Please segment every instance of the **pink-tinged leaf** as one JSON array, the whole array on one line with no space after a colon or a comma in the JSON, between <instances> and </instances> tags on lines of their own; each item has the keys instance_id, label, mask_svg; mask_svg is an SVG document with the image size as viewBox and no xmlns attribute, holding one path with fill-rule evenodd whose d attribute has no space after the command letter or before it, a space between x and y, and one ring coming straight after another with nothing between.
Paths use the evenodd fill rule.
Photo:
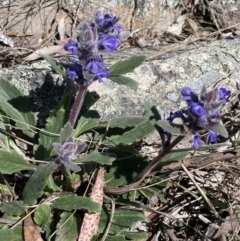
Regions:
<instances>
[{"instance_id":1,"label":"pink-tinged leaf","mask_svg":"<svg viewBox=\"0 0 240 241\"><path fill-rule=\"evenodd\" d=\"M85 213L84 217L83 222L81 227L80 234L78 238L78 241L91 241L93 236L97 234L100 218L100 213L90 214ZM104 173L105 171L103 167L100 167L97 176L91 195L91 199L96 202L102 207L103 199L104 191L103 193L104 183Z\"/></svg>"}]
</instances>

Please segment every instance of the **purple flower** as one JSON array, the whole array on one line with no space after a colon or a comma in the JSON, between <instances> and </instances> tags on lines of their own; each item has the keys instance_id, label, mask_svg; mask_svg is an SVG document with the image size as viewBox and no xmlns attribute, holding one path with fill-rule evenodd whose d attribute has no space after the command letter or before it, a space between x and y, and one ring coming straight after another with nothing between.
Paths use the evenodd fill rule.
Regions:
<instances>
[{"instance_id":1,"label":"purple flower","mask_svg":"<svg viewBox=\"0 0 240 241\"><path fill-rule=\"evenodd\" d=\"M206 115L206 111L205 110L201 105L200 103L195 103L197 102L190 101L188 105L190 110L192 114L199 116L199 117L204 116Z\"/></svg>"},{"instance_id":2,"label":"purple flower","mask_svg":"<svg viewBox=\"0 0 240 241\"><path fill-rule=\"evenodd\" d=\"M69 51L73 54L71 55L76 55L78 54L78 50L81 46L80 43L71 39L69 39L68 43L64 45L64 49L67 51Z\"/></svg>"},{"instance_id":3,"label":"purple flower","mask_svg":"<svg viewBox=\"0 0 240 241\"><path fill-rule=\"evenodd\" d=\"M69 168L74 171L80 171L81 169L79 166L72 162L72 158L76 155L83 151L85 147L85 144L76 144L71 136L62 144L58 143L54 143L52 144L58 155L57 163L58 162L59 162L63 164Z\"/></svg>"},{"instance_id":4,"label":"purple flower","mask_svg":"<svg viewBox=\"0 0 240 241\"><path fill-rule=\"evenodd\" d=\"M183 97L182 98L183 101L189 101L198 102L198 98L197 94L188 87L184 87L181 89L181 93Z\"/></svg>"},{"instance_id":5,"label":"purple flower","mask_svg":"<svg viewBox=\"0 0 240 241\"><path fill-rule=\"evenodd\" d=\"M114 51L119 47L121 42L118 35L111 35L113 36L106 34L100 34L100 38L99 43L100 48L106 49L105 50L106 52L110 52Z\"/></svg>"},{"instance_id":6,"label":"purple flower","mask_svg":"<svg viewBox=\"0 0 240 241\"><path fill-rule=\"evenodd\" d=\"M79 63L75 62L72 65L67 68L67 73L72 80L76 80L77 77L79 79L77 80L82 80L83 78L82 67Z\"/></svg>"},{"instance_id":7,"label":"purple flower","mask_svg":"<svg viewBox=\"0 0 240 241\"><path fill-rule=\"evenodd\" d=\"M192 145L194 149L196 149L202 146L203 144L203 143L200 138L200 136L198 132L196 132L193 139L192 140Z\"/></svg>"},{"instance_id":8,"label":"purple flower","mask_svg":"<svg viewBox=\"0 0 240 241\"><path fill-rule=\"evenodd\" d=\"M116 24L119 20L120 19L115 16L114 16L111 14L105 14L101 11L100 10L96 12L95 17L95 21L98 26L100 30L101 31L106 33L111 32L115 31L113 30L121 31L121 26L120 24L116 25Z\"/></svg>"},{"instance_id":9,"label":"purple flower","mask_svg":"<svg viewBox=\"0 0 240 241\"><path fill-rule=\"evenodd\" d=\"M85 70L89 71L90 73L97 74L102 71L102 70L107 67L105 67L105 64L102 59L101 56L97 56L94 58L90 58L90 59L86 65L85 66Z\"/></svg>"},{"instance_id":10,"label":"purple flower","mask_svg":"<svg viewBox=\"0 0 240 241\"><path fill-rule=\"evenodd\" d=\"M216 143L217 141L217 134L214 132L210 130L209 131L209 142L212 143Z\"/></svg>"},{"instance_id":11,"label":"purple flower","mask_svg":"<svg viewBox=\"0 0 240 241\"><path fill-rule=\"evenodd\" d=\"M218 93L219 97L220 100L224 100L226 102L228 97L231 93L232 92L228 90L222 87L220 88Z\"/></svg>"}]
</instances>

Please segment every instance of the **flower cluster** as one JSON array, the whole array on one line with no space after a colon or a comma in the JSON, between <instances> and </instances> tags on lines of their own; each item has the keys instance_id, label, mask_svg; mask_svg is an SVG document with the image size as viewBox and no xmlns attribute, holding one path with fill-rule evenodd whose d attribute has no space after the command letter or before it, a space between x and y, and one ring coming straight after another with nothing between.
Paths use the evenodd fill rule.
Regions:
<instances>
[{"instance_id":1,"label":"flower cluster","mask_svg":"<svg viewBox=\"0 0 240 241\"><path fill-rule=\"evenodd\" d=\"M89 24L83 23L78 31L78 36L77 41L70 39L67 44L64 45L64 49L71 52L72 56L76 56L73 60L71 66L67 68L67 73L71 79L77 81L80 85L91 84L95 79L102 83L102 77L109 77L109 71L106 66L100 53L101 50L105 50L107 52L111 52L116 50L120 45L120 33L123 26L117 22L120 20L111 14L104 14L100 11L97 11L95 15L95 22Z\"/></svg>"},{"instance_id":2,"label":"flower cluster","mask_svg":"<svg viewBox=\"0 0 240 241\"><path fill-rule=\"evenodd\" d=\"M59 162L61 163L73 170L76 171L76 170L79 171L81 170L79 166L78 166L72 162L72 158L84 150L85 146L85 144L79 144L75 143L72 137L70 137L62 144L58 143L54 143L52 144L58 155L57 162L58 164Z\"/></svg>"},{"instance_id":3,"label":"flower cluster","mask_svg":"<svg viewBox=\"0 0 240 241\"><path fill-rule=\"evenodd\" d=\"M209 134L209 143L217 143L217 135L219 134L214 131L216 126L221 122L220 111L222 106L226 101L231 92L224 88L217 88L211 91L207 92L206 86L203 86L202 91L201 89L200 97L193 91L188 87L181 88L182 100L187 102L187 109L181 110L174 113L171 112L169 118L168 116L168 121L172 122L176 118L180 118L183 122L189 129L194 135L192 142L193 148L195 149L199 147L203 144L200 138L199 130L204 129L208 130ZM168 132L168 134L168 140L170 137Z\"/></svg>"}]
</instances>

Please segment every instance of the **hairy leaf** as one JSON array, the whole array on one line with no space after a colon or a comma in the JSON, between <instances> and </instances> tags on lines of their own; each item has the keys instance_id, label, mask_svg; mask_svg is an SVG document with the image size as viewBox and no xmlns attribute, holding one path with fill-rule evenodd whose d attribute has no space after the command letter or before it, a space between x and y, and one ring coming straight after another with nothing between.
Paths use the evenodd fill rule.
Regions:
<instances>
[{"instance_id":1,"label":"hairy leaf","mask_svg":"<svg viewBox=\"0 0 240 241\"><path fill-rule=\"evenodd\" d=\"M18 171L25 170L32 170L36 168L36 166L28 163L24 160L22 156L17 153L17 152L13 150L9 152L5 150L1 149L0 150L0 171L5 174L11 174Z\"/></svg>"},{"instance_id":2,"label":"hairy leaf","mask_svg":"<svg viewBox=\"0 0 240 241\"><path fill-rule=\"evenodd\" d=\"M17 126L23 129L25 134L31 137L35 136L34 135L30 130L31 130L31 126L35 126L35 119L33 114L31 110L30 104L27 98L21 93L19 89L8 81L3 79L0 79L0 105L2 110L10 117L15 121Z\"/></svg>"},{"instance_id":3,"label":"hairy leaf","mask_svg":"<svg viewBox=\"0 0 240 241\"><path fill-rule=\"evenodd\" d=\"M75 163L82 163L95 162L104 165L111 165L112 163L116 158L114 154L108 153L99 153L98 151L94 151L89 154L75 161Z\"/></svg>"},{"instance_id":4,"label":"hairy leaf","mask_svg":"<svg viewBox=\"0 0 240 241\"><path fill-rule=\"evenodd\" d=\"M81 116L77 124L76 128L74 132L74 137L78 137L81 134L97 126L98 126L98 122L100 117L97 111L93 110L90 110L85 114Z\"/></svg>"},{"instance_id":5,"label":"hairy leaf","mask_svg":"<svg viewBox=\"0 0 240 241\"><path fill-rule=\"evenodd\" d=\"M164 120L159 120L156 122L156 126L157 125L163 129L164 130L174 135L183 135L183 126L178 124L172 123L168 121Z\"/></svg>"},{"instance_id":6,"label":"hairy leaf","mask_svg":"<svg viewBox=\"0 0 240 241\"><path fill-rule=\"evenodd\" d=\"M5 240L14 241L24 241L23 233L22 231L22 227L16 227L12 229L0 229L0 240L5 241Z\"/></svg>"},{"instance_id":7,"label":"hairy leaf","mask_svg":"<svg viewBox=\"0 0 240 241\"><path fill-rule=\"evenodd\" d=\"M109 139L103 142L103 143L109 145L128 144L134 143L134 142L138 141L143 138L146 137L155 130L154 126L152 125L150 121L140 122L135 128L131 129L133 130L128 131L121 135L116 136L112 136L108 138Z\"/></svg>"},{"instance_id":8,"label":"hairy leaf","mask_svg":"<svg viewBox=\"0 0 240 241\"><path fill-rule=\"evenodd\" d=\"M109 127L113 128L117 127L119 128L123 128L135 126L147 120L147 118L141 117L120 117L112 119L111 119L109 123Z\"/></svg>"},{"instance_id":9,"label":"hairy leaf","mask_svg":"<svg viewBox=\"0 0 240 241\"><path fill-rule=\"evenodd\" d=\"M124 85L134 90L135 91L137 91L139 83L137 82L131 78L125 76L119 75L111 75L113 76L109 76L108 79L109 79L115 83L116 83L120 85Z\"/></svg>"},{"instance_id":10,"label":"hairy leaf","mask_svg":"<svg viewBox=\"0 0 240 241\"><path fill-rule=\"evenodd\" d=\"M129 157L123 158L116 163L114 163L109 172L105 174L105 182L107 186L123 186L127 184L133 180L136 176L148 163L148 158L145 156L137 156L129 154Z\"/></svg>"},{"instance_id":11,"label":"hairy leaf","mask_svg":"<svg viewBox=\"0 0 240 241\"><path fill-rule=\"evenodd\" d=\"M61 219L56 227L59 228L56 234L56 236L55 241L64 241L62 240L71 241L76 241L78 236L80 223L80 217L75 214L76 215L72 215L72 214L68 212L64 212L60 215Z\"/></svg>"},{"instance_id":12,"label":"hairy leaf","mask_svg":"<svg viewBox=\"0 0 240 241\"><path fill-rule=\"evenodd\" d=\"M6 214L10 216L18 216L23 214L27 208L24 205L22 201L18 201L6 202L4 201L1 205L0 210Z\"/></svg>"},{"instance_id":13,"label":"hairy leaf","mask_svg":"<svg viewBox=\"0 0 240 241\"><path fill-rule=\"evenodd\" d=\"M37 170L35 172L29 179L24 188L22 195L24 203L30 205L34 205L39 197L42 195L44 187L46 186L48 177L54 170L57 166L54 162L50 162L50 163L38 166Z\"/></svg>"},{"instance_id":14,"label":"hairy leaf","mask_svg":"<svg viewBox=\"0 0 240 241\"><path fill-rule=\"evenodd\" d=\"M208 129L209 129L218 134L226 138L228 138L228 133L225 127L220 123L213 123L215 124L210 124L205 126L207 130Z\"/></svg>"},{"instance_id":15,"label":"hairy leaf","mask_svg":"<svg viewBox=\"0 0 240 241\"><path fill-rule=\"evenodd\" d=\"M62 108L61 110L57 112L56 116L49 117L47 120L47 125L46 123L45 131L40 133L39 137L39 141L38 145L35 145L35 158L39 160L42 160L50 157L51 156L51 152L53 148L52 143L56 142L59 143L60 141L59 133L66 122L67 121L66 119L65 112Z\"/></svg>"},{"instance_id":16,"label":"hairy leaf","mask_svg":"<svg viewBox=\"0 0 240 241\"><path fill-rule=\"evenodd\" d=\"M53 203L52 207L54 208L61 209L66 211L77 210L77 209L86 210L90 213L99 213L100 211L100 209L99 204L98 204L90 199L92 198L76 196L75 194L70 194L63 197L56 199Z\"/></svg>"},{"instance_id":17,"label":"hairy leaf","mask_svg":"<svg viewBox=\"0 0 240 241\"><path fill-rule=\"evenodd\" d=\"M51 66L56 72L57 73L64 76L68 76L66 74L66 70L63 66L50 56L48 55L44 55L40 54L40 56L44 58Z\"/></svg>"},{"instance_id":18,"label":"hairy leaf","mask_svg":"<svg viewBox=\"0 0 240 241\"><path fill-rule=\"evenodd\" d=\"M141 211L132 210L122 209L118 209L120 210L115 210L113 219L111 227L109 231L109 234L121 234L125 231L129 230L132 227L139 221L145 221L146 219L144 215ZM106 227L106 226L108 223L110 214L110 210L106 210L106 208L103 208L103 210L101 214L101 217L99 227L99 232L103 232Z\"/></svg>"},{"instance_id":19,"label":"hairy leaf","mask_svg":"<svg viewBox=\"0 0 240 241\"><path fill-rule=\"evenodd\" d=\"M113 76L118 75L122 75L131 72L133 72L134 69L142 64L146 58L145 56L133 56L126 60L120 61L110 67L110 77Z\"/></svg>"},{"instance_id":20,"label":"hairy leaf","mask_svg":"<svg viewBox=\"0 0 240 241\"><path fill-rule=\"evenodd\" d=\"M41 204L38 208L34 213L34 221L37 225L42 226L43 226L47 223L49 218L50 218L51 214L51 209L48 205L44 204Z\"/></svg>"},{"instance_id":21,"label":"hairy leaf","mask_svg":"<svg viewBox=\"0 0 240 241\"><path fill-rule=\"evenodd\" d=\"M70 123L71 122L67 122L61 130L60 135L60 143L63 143L64 142L72 135L73 129Z\"/></svg>"}]
</instances>

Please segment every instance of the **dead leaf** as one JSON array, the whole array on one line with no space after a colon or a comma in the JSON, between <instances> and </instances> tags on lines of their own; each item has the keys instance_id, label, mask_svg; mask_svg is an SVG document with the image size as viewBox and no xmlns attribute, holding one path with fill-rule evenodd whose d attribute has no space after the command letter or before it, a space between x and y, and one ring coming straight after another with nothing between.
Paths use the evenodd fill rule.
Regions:
<instances>
[{"instance_id":1,"label":"dead leaf","mask_svg":"<svg viewBox=\"0 0 240 241\"><path fill-rule=\"evenodd\" d=\"M100 218L100 213L91 214L85 213L84 217L80 232L78 239L78 241L91 241L93 236L97 234ZM105 171L103 167L100 167L97 176L92 192L90 196L92 200L96 202L102 207L103 199L104 191L103 193L104 183L104 173Z\"/></svg>"},{"instance_id":2,"label":"dead leaf","mask_svg":"<svg viewBox=\"0 0 240 241\"><path fill-rule=\"evenodd\" d=\"M182 32L183 26L185 22L186 17L187 19L187 14L179 16L175 24L172 24L172 25L168 27L167 32L177 35L180 35Z\"/></svg>"},{"instance_id":3,"label":"dead leaf","mask_svg":"<svg viewBox=\"0 0 240 241\"><path fill-rule=\"evenodd\" d=\"M199 27L197 23L193 20L189 18L186 18L186 19L188 23L192 29L195 35L198 31Z\"/></svg>"},{"instance_id":4,"label":"dead leaf","mask_svg":"<svg viewBox=\"0 0 240 241\"><path fill-rule=\"evenodd\" d=\"M31 61L41 58L40 54L41 55L52 55L57 53L60 54L68 54L68 52L64 50L63 46L59 45L52 45L54 46L50 46L44 47L40 49L39 49L33 53L24 58L23 60L27 61Z\"/></svg>"},{"instance_id":5,"label":"dead leaf","mask_svg":"<svg viewBox=\"0 0 240 241\"><path fill-rule=\"evenodd\" d=\"M40 232L37 228L35 224L34 224L32 220L31 215L30 215L26 217L24 221L24 240L27 241L43 241L43 239L41 237Z\"/></svg>"},{"instance_id":6,"label":"dead leaf","mask_svg":"<svg viewBox=\"0 0 240 241\"><path fill-rule=\"evenodd\" d=\"M64 39L65 35L65 24L64 17L62 17L59 22L58 27L58 31L60 39L60 40Z\"/></svg>"},{"instance_id":7,"label":"dead leaf","mask_svg":"<svg viewBox=\"0 0 240 241\"><path fill-rule=\"evenodd\" d=\"M14 44L11 38L10 38L5 35L4 34L1 30L0 32L0 42L1 42L6 45L12 47L14 47Z\"/></svg>"},{"instance_id":8,"label":"dead leaf","mask_svg":"<svg viewBox=\"0 0 240 241\"><path fill-rule=\"evenodd\" d=\"M42 28L38 28L35 32L33 37L30 39L29 43L29 47L32 48L37 48L41 43L42 39L41 39L43 32Z\"/></svg>"}]
</instances>

